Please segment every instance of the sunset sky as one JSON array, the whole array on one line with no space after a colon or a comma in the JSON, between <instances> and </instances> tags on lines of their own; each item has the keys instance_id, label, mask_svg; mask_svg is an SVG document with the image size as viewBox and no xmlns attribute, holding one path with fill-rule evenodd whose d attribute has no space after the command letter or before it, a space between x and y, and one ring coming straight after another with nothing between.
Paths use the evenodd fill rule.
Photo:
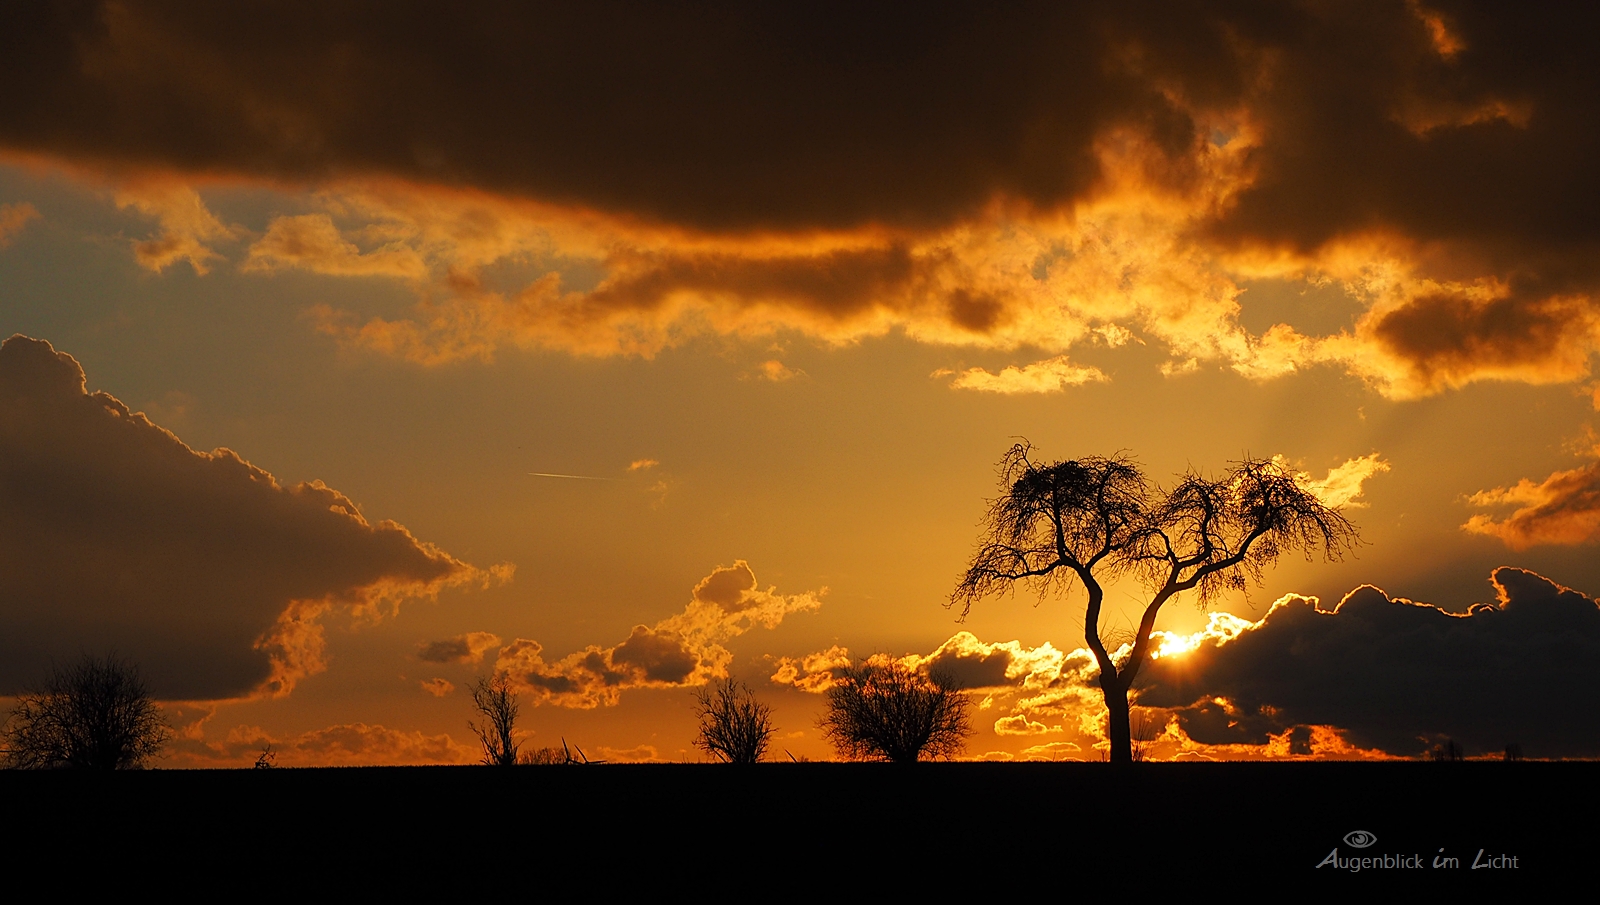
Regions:
<instances>
[{"instance_id":1,"label":"sunset sky","mask_svg":"<svg viewBox=\"0 0 1600 905\"><path fill-rule=\"evenodd\" d=\"M142 1L6 4L0 13L0 367L0 697L85 654L114 650L139 663L178 733L161 766L247 766L270 743L283 764L475 762L470 684L501 669L520 687L525 747L577 743L592 759L696 761L693 690L722 675L747 681L774 710L776 757L832 757L816 725L831 669L877 653L960 674L974 691L972 757L1100 760L1104 710L1083 643L1083 595L990 597L961 622L946 604L974 548L1002 454L1023 437L1047 460L1127 453L1156 481L1276 456L1359 528L1364 544L1339 563L1287 555L1259 586L1203 610L1181 598L1162 612L1163 649L1139 698L1159 757L1414 757L1448 737L1478 756L1518 743L1529 757L1600 756L1600 378L1600 35L1591 9L1421 2L922 4L875 13L863 5L202 3ZM1136 624L1143 590L1130 580L1112 588L1107 628Z\"/></svg>"}]
</instances>

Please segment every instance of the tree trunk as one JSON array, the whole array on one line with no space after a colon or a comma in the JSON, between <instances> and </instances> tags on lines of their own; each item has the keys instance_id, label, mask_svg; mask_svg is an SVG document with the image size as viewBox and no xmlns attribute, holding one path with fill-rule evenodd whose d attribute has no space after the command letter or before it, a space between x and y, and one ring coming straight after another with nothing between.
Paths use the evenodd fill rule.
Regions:
<instances>
[{"instance_id":1,"label":"tree trunk","mask_svg":"<svg viewBox=\"0 0 1600 905\"><path fill-rule=\"evenodd\" d=\"M1110 762L1116 764L1132 764L1132 756L1129 708L1127 690L1114 681L1102 683L1103 694L1108 711L1108 737L1110 744Z\"/></svg>"}]
</instances>

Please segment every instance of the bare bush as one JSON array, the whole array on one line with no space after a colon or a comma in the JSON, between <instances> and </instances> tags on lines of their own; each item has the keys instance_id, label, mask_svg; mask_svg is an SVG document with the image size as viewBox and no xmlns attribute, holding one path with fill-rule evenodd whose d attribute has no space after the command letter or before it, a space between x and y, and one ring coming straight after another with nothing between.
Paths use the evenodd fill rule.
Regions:
<instances>
[{"instance_id":1,"label":"bare bush","mask_svg":"<svg viewBox=\"0 0 1600 905\"><path fill-rule=\"evenodd\" d=\"M700 730L695 742L696 747L726 763L751 764L759 762L767 750L773 731L770 707L757 701L749 686L729 678L697 690L695 712L699 720Z\"/></svg>"},{"instance_id":2,"label":"bare bush","mask_svg":"<svg viewBox=\"0 0 1600 905\"><path fill-rule=\"evenodd\" d=\"M1130 725L1131 757L1134 763L1146 761L1152 752L1154 742L1164 733L1167 725L1142 708L1132 710Z\"/></svg>"},{"instance_id":3,"label":"bare bush","mask_svg":"<svg viewBox=\"0 0 1600 905\"><path fill-rule=\"evenodd\" d=\"M484 765L513 766L518 763L518 745L514 737L515 723L520 709L509 677L502 673L490 678L479 677L475 682L471 692L473 703L484 722L468 722L482 744Z\"/></svg>"},{"instance_id":4,"label":"bare bush","mask_svg":"<svg viewBox=\"0 0 1600 905\"><path fill-rule=\"evenodd\" d=\"M926 676L897 661L871 661L842 669L835 684L826 692L827 710L819 726L842 757L854 760L885 760L908 764L924 758L937 759L950 757L963 750L966 737L971 734L968 715L969 699L954 683L940 676Z\"/></svg>"},{"instance_id":5,"label":"bare bush","mask_svg":"<svg viewBox=\"0 0 1600 905\"><path fill-rule=\"evenodd\" d=\"M109 770L139 768L158 755L171 734L135 665L112 654L102 657L88 656L69 668L53 668L42 689L22 692L4 731L5 757L10 766L26 769L77 768Z\"/></svg>"},{"instance_id":6,"label":"bare bush","mask_svg":"<svg viewBox=\"0 0 1600 905\"><path fill-rule=\"evenodd\" d=\"M603 763L603 761L590 761L577 745L569 747L563 738L561 747L547 746L519 752L516 762L520 765L584 765L594 763Z\"/></svg>"}]
</instances>

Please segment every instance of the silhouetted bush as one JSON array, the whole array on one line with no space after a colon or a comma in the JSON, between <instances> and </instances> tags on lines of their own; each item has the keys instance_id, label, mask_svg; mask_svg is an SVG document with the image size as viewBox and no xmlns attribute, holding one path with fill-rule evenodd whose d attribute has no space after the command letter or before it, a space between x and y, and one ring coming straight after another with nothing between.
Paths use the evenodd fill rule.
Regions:
<instances>
[{"instance_id":1,"label":"silhouetted bush","mask_svg":"<svg viewBox=\"0 0 1600 905\"><path fill-rule=\"evenodd\" d=\"M842 757L855 760L887 760L906 764L924 758L946 758L961 752L970 733L967 696L951 682L939 676L930 677L914 671L898 661L867 662L843 669L826 693L827 710L819 726Z\"/></svg>"},{"instance_id":2,"label":"silhouetted bush","mask_svg":"<svg viewBox=\"0 0 1600 905\"><path fill-rule=\"evenodd\" d=\"M79 768L108 770L141 768L162 749L171 733L148 691L136 665L112 654L104 657L87 656L70 668L53 668L41 691L29 690L21 694L4 730L5 758L9 766L26 769Z\"/></svg>"},{"instance_id":3,"label":"silhouetted bush","mask_svg":"<svg viewBox=\"0 0 1600 905\"><path fill-rule=\"evenodd\" d=\"M520 765L585 765L593 763L603 763L603 761L590 761L579 747L574 746L570 748L563 738L561 747L546 746L519 753L516 762Z\"/></svg>"},{"instance_id":4,"label":"silhouetted bush","mask_svg":"<svg viewBox=\"0 0 1600 905\"><path fill-rule=\"evenodd\" d=\"M474 683L471 694L474 705L484 722L468 722L482 744L484 765L513 766L518 763L518 745L514 738L515 722L519 712L519 705L509 677L501 673L491 678L479 677Z\"/></svg>"},{"instance_id":5,"label":"silhouetted bush","mask_svg":"<svg viewBox=\"0 0 1600 905\"><path fill-rule=\"evenodd\" d=\"M770 707L757 701L749 687L730 678L704 687L697 692L695 712L699 720L700 730L695 742L697 748L726 763L750 764L758 762L766 752L773 729L770 717Z\"/></svg>"}]
</instances>

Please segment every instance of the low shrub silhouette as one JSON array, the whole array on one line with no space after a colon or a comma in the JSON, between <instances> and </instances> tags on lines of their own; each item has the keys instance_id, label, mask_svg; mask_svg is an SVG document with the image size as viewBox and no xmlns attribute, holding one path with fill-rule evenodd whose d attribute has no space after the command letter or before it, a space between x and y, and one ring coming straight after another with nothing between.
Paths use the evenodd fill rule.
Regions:
<instances>
[{"instance_id":1,"label":"low shrub silhouette","mask_svg":"<svg viewBox=\"0 0 1600 905\"><path fill-rule=\"evenodd\" d=\"M927 676L893 660L878 660L844 668L826 693L828 707L819 726L842 757L854 760L886 760L899 763L951 757L962 750L971 731L968 717L969 699L951 680L941 676Z\"/></svg>"}]
</instances>

